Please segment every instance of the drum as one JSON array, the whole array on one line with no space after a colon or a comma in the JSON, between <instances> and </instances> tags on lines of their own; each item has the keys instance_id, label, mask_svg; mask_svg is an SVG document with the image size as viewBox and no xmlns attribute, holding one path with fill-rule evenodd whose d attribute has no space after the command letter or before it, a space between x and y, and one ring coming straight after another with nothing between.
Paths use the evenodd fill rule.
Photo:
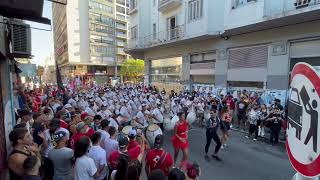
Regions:
<instances>
[{"instance_id":1,"label":"drum","mask_svg":"<svg viewBox=\"0 0 320 180\"><path fill-rule=\"evenodd\" d=\"M130 131L132 128L132 126L126 126L122 129L122 133L126 135L128 135Z\"/></svg>"},{"instance_id":2,"label":"drum","mask_svg":"<svg viewBox=\"0 0 320 180\"><path fill-rule=\"evenodd\" d=\"M170 131L173 130L176 123L176 121L177 123L179 119L177 115L176 115L171 119L165 119L164 122L164 127L166 131Z\"/></svg>"},{"instance_id":3,"label":"drum","mask_svg":"<svg viewBox=\"0 0 320 180\"><path fill-rule=\"evenodd\" d=\"M162 134L162 131L158 125L154 124L150 124L147 128L146 135L146 137L150 144L152 148L155 140L155 137L160 134Z\"/></svg>"},{"instance_id":4,"label":"drum","mask_svg":"<svg viewBox=\"0 0 320 180\"><path fill-rule=\"evenodd\" d=\"M193 124L196 120L196 114L192 111L188 113L186 120L188 121L189 125Z\"/></svg>"}]
</instances>

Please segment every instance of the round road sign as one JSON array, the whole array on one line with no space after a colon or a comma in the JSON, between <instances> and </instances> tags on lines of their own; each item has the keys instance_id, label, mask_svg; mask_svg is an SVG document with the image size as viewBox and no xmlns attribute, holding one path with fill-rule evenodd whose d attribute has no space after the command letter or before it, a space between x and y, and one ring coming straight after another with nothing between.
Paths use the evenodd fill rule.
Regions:
<instances>
[{"instance_id":1,"label":"round road sign","mask_svg":"<svg viewBox=\"0 0 320 180\"><path fill-rule=\"evenodd\" d=\"M313 67L305 63L299 63L294 66L291 76L291 82L288 100L288 117L287 136L286 147L289 158L296 171L307 177L314 177L320 175L320 161L319 135L320 123L318 123L320 110L320 79Z\"/></svg>"}]
</instances>

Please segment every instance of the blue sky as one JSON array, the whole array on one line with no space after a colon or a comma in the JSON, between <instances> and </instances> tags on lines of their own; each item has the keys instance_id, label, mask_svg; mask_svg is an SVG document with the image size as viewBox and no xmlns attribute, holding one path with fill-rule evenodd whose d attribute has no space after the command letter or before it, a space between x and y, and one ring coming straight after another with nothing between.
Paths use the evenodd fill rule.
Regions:
<instances>
[{"instance_id":1,"label":"blue sky","mask_svg":"<svg viewBox=\"0 0 320 180\"><path fill-rule=\"evenodd\" d=\"M53 29L52 25L47 25L31 22L27 22L29 23L31 27L44 29L48 30L52 30L50 31L45 31L41 30L31 29L32 35L31 33L32 43L32 55L34 55L33 59L30 61L38 65L44 65L44 59L52 53L54 52L53 47ZM47 1L44 1L44 5L43 14L42 16L47 18L52 19L52 3Z\"/></svg>"}]
</instances>

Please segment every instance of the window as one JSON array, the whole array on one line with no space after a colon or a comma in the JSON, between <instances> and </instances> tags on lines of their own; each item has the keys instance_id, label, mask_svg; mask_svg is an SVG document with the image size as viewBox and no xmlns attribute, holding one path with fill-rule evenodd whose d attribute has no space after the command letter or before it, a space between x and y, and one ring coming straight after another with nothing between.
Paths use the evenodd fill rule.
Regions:
<instances>
[{"instance_id":1,"label":"window","mask_svg":"<svg viewBox=\"0 0 320 180\"><path fill-rule=\"evenodd\" d=\"M136 9L137 7L137 0L131 0L130 3L130 7L131 11L132 9Z\"/></svg>"},{"instance_id":2,"label":"window","mask_svg":"<svg viewBox=\"0 0 320 180\"><path fill-rule=\"evenodd\" d=\"M233 9L237 8L236 7L248 4L250 2L255 2L258 0L233 0L232 10Z\"/></svg>"},{"instance_id":3,"label":"window","mask_svg":"<svg viewBox=\"0 0 320 180\"><path fill-rule=\"evenodd\" d=\"M153 38L155 41L156 37L157 30L156 27L156 23L153 23Z\"/></svg>"},{"instance_id":4,"label":"window","mask_svg":"<svg viewBox=\"0 0 320 180\"><path fill-rule=\"evenodd\" d=\"M112 56L114 53L114 48L110 46L103 46L91 45L91 49L90 47L91 53L104 55L107 56Z\"/></svg>"},{"instance_id":5,"label":"window","mask_svg":"<svg viewBox=\"0 0 320 180\"><path fill-rule=\"evenodd\" d=\"M113 27L114 26L114 22L113 18L99 14L91 13L89 15L89 19L92 20L108 25Z\"/></svg>"},{"instance_id":6,"label":"window","mask_svg":"<svg viewBox=\"0 0 320 180\"><path fill-rule=\"evenodd\" d=\"M114 31L114 29L112 27L108 26L101 25L93 23L90 23L90 31L93 31L102 33L106 33L110 35L113 35Z\"/></svg>"},{"instance_id":7,"label":"window","mask_svg":"<svg viewBox=\"0 0 320 180\"><path fill-rule=\"evenodd\" d=\"M136 39L137 37L138 31L137 26L135 26L131 28L131 39Z\"/></svg>"},{"instance_id":8,"label":"window","mask_svg":"<svg viewBox=\"0 0 320 180\"><path fill-rule=\"evenodd\" d=\"M93 9L106 12L110 14L114 13L113 12L113 8L110 6L99 3L91 0L90 2L89 0L89 8L92 9Z\"/></svg>"},{"instance_id":9,"label":"window","mask_svg":"<svg viewBox=\"0 0 320 180\"><path fill-rule=\"evenodd\" d=\"M201 19L202 15L202 13L203 7L202 9L203 4L203 0L191 0L193 1L189 1L188 8L188 14L189 12L188 16L189 22Z\"/></svg>"}]
</instances>

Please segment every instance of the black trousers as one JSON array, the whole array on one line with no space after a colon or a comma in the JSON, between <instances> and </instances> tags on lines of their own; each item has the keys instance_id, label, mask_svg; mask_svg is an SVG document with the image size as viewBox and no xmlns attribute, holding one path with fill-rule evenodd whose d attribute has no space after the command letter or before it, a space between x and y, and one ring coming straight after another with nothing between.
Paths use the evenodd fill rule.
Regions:
<instances>
[{"instance_id":1,"label":"black trousers","mask_svg":"<svg viewBox=\"0 0 320 180\"><path fill-rule=\"evenodd\" d=\"M53 179L54 171L54 166L52 162L49 158L44 158L43 167L44 175L43 179L46 180L51 180Z\"/></svg>"},{"instance_id":2,"label":"black trousers","mask_svg":"<svg viewBox=\"0 0 320 180\"><path fill-rule=\"evenodd\" d=\"M258 135L258 126L253 124L250 124L249 131L249 135L251 136L254 132L255 134L255 139L257 139Z\"/></svg>"},{"instance_id":3,"label":"black trousers","mask_svg":"<svg viewBox=\"0 0 320 180\"><path fill-rule=\"evenodd\" d=\"M216 143L216 145L215 149L214 154L217 154L221 147L221 145L222 145L219 137L216 130L212 130L208 129L206 131L206 138L207 142L206 140L205 152L207 155L211 142L212 138Z\"/></svg>"},{"instance_id":4,"label":"black trousers","mask_svg":"<svg viewBox=\"0 0 320 180\"><path fill-rule=\"evenodd\" d=\"M272 124L272 126L270 128L271 131L270 136L270 143L273 144L277 144L279 141L279 136L281 128L281 125L279 124Z\"/></svg>"}]
</instances>

